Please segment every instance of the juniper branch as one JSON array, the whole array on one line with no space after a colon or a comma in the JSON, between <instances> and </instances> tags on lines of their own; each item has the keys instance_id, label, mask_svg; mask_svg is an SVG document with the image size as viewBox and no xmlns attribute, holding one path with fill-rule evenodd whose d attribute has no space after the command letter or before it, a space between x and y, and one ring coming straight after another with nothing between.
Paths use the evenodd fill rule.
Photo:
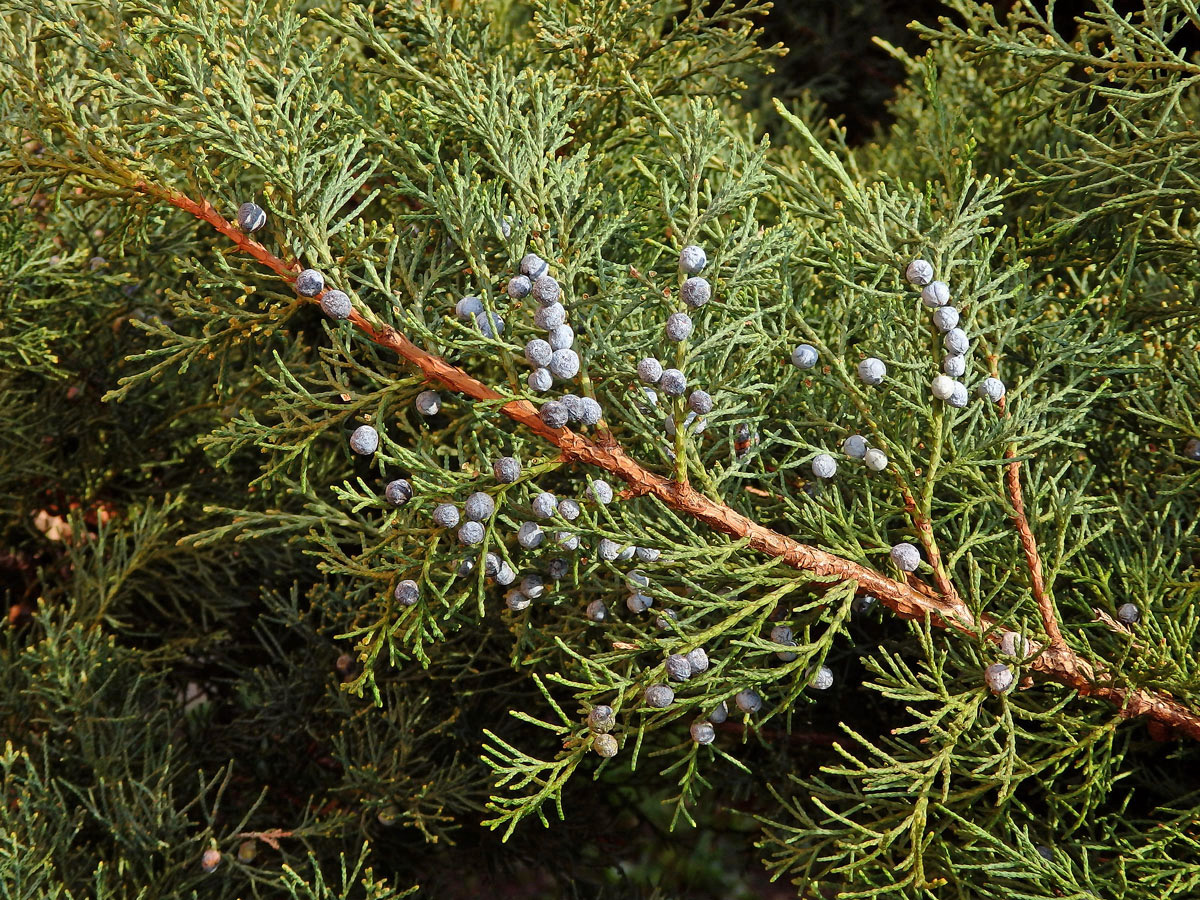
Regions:
<instances>
[{"instance_id":1,"label":"juniper branch","mask_svg":"<svg viewBox=\"0 0 1200 900\"><path fill-rule=\"evenodd\" d=\"M558 447L564 461L592 464L627 482L635 494L653 496L662 503L793 567L842 582L853 581L858 589L872 594L902 617L930 619L935 624L998 643L1002 636L997 622L988 616L975 617L962 601L938 593L917 579L902 584L862 565L786 537L709 498L687 485L647 471L610 438L599 444L565 428L552 428L543 423L533 405L524 399L510 399L498 408L508 417ZM1032 642L1030 667L1075 689L1080 695L1094 697L1116 705L1122 717L1145 716L1200 741L1200 716L1164 692L1141 689L1131 690L1104 683L1106 668L1084 659L1064 644L1039 645ZM393 351L420 371L426 379L478 401L505 400L505 396L441 358L425 351L389 325L376 325L355 310L349 320L368 340ZM228 222L207 200L197 201L178 191L140 179L133 183L134 190L158 199L203 220L290 284L294 282L299 266L285 262Z\"/></svg>"}]
</instances>

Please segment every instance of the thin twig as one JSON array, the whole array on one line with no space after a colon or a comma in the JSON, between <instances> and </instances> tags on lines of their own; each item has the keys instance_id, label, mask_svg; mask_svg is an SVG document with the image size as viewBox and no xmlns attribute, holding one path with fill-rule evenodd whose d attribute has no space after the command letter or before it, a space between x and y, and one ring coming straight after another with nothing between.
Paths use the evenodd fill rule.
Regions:
<instances>
[{"instance_id":1,"label":"thin twig","mask_svg":"<svg viewBox=\"0 0 1200 900\"><path fill-rule=\"evenodd\" d=\"M636 494L650 494L674 510L688 514L724 534L746 541L750 547L779 559L796 569L855 583L859 590L873 595L904 618L929 618L933 623L998 643L1002 635L997 622L986 615L976 619L962 601L954 602L911 575L907 584L898 582L864 566L818 548L796 542L703 495L691 487L645 470L614 442L596 443L566 428L550 428L540 418L535 407L524 399L505 402L499 410L559 448L565 460L592 464L626 481ZM1095 697L1116 705L1122 717L1147 716L1200 741L1200 717L1166 693L1142 689L1134 690L1098 684L1105 670L1081 658L1065 645L1043 646L1031 641L1029 667L1072 687L1082 695ZM420 348L389 325L375 326L355 310L349 319L370 340L393 351L420 370L426 379L477 400L501 400L505 397L462 370ZM197 202L174 190L138 180L134 189L158 198L205 221L287 282L294 283L298 265L285 263L227 221L206 201Z\"/></svg>"},{"instance_id":2,"label":"thin twig","mask_svg":"<svg viewBox=\"0 0 1200 900\"><path fill-rule=\"evenodd\" d=\"M1066 648L1066 642L1061 632L1053 602L1047 593L1041 560L1036 541L1026 515L1020 478L1020 460L1016 458L1016 442L1010 442L1005 452L1005 457L1011 461L1006 465L1005 479L1013 509L1012 519L1020 540L1030 574L1032 593L1041 615L1043 627L1052 647L1058 649ZM990 354L988 358L992 376L998 378L997 358ZM1002 416L1008 416L1006 397L1001 397L997 404Z\"/></svg>"}]
</instances>

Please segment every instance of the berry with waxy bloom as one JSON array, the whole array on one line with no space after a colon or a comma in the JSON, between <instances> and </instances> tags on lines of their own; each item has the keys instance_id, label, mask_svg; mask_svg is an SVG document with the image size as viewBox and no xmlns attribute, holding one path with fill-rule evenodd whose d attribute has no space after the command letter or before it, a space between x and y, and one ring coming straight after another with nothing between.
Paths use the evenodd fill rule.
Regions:
<instances>
[{"instance_id":1,"label":"berry with waxy bloom","mask_svg":"<svg viewBox=\"0 0 1200 900\"><path fill-rule=\"evenodd\" d=\"M866 439L861 435L855 434L847 437L844 441L842 447L843 453L851 458L862 459L867 451L868 447Z\"/></svg>"},{"instance_id":2,"label":"berry with waxy bloom","mask_svg":"<svg viewBox=\"0 0 1200 900\"><path fill-rule=\"evenodd\" d=\"M531 599L518 589L511 589L505 593L505 603L510 610L516 612L521 611L527 608L531 605Z\"/></svg>"},{"instance_id":3,"label":"berry with waxy bloom","mask_svg":"<svg viewBox=\"0 0 1200 900\"><path fill-rule=\"evenodd\" d=\"M615 757L619 750L618 740L612 735L608 733L595 735L593 739L592 746L593 750L601 757L606 759Z\"/></svg>"},{"instance_id":4,"label":"berry with waxy bloom","mask_svg":"<svg viewBox=\"0 0 1200 900\"><path fill-rule=\"evenodd\" d=\"M655 562L661 557L661 551L655 548L637 547L635 551L638 559L643 562Z\"/></svg>"},{"instance_id":5,"label":"berry with waxy bloom","mask_svg":"<svg viewBox=\"0 0 1200 900\"><path fill-rule=\"evenodd\" d=\"M546 572L548 577L552 580L557 581L561 580L568 572L570 568L568 560L561 558L556 558L551 560L547 566Z\"/></svg>"},{"instance_id":6,"label":"berry with waxy bloom","mask_svg":"<svg viewBox=\"0 0 1200 900\"><path fill-rule=\"evenodd\" d=\"M388 483L385 489L385 499L394 506L402 506L413 497L413 490L409 482L404 479L397 479Z\"/></svg>"},{"instance_id":7,"label":"berry with waxy bloom","mask_svg":"<svg viewBox=\"0 0 1200 900\"><path fill-rule=\"evenodd\" d=\"M691 723L690 734L694 742L698 744L711 744L715 739L715 730L711 722L702 720Z\"/></svg>"},{"instance_id":8,"label":"berry with waxy bloom","mask_svg":"<svg viewBox=\"0 0 1200 900\"><path fill-rule=\"evenodd\" d=\"M832 670L825 666L820 666L817 671L810 685L814 690L826 690L831 687L834 681Z\"/></svg>"},{"instance_id":9,"label":"berry with waxy bloom","mask_svg":"<svg viewBox=\"0 0 1200 900\"><path fill-rule=\"evenodd\" d=\"M615 560L620 553L621 549L620 545L610 539L604 538L598 543L597 554L601 560L610 561Z\"/></svg>"},{"instance_id":10,"label":"berry with waxy bloom","mask_svg":"<svg viewBox=\"0 0 1200 900\"><path fill-rule=\"evenodd\" d=\"M296 278L295 287L296 291L303 296L310 297L316 296L324 289L325 281L323 274L317 270L309 268L300 272Z\"/></svg>"},{"instance_id":11,"label":"berry with waxy bloom","mask_svg":"<svg viewBox=\"0 0 1200 900\"><path fill-rule=\"evenodd\" d=\"M441 399L440 395L437 391L427 390L419 393L415 399L414 406L421 415L426 416L432 416L437 414L441 408Z\"/></svg>"},{"instance_id":12,"label":"berry with waxy bloom","mask_svg":"<svg viewBox=\"0 0 1200 900\"><path fill-rule=\"evenodd\" d=\"M745 713L754 713L761 709L762 703L762 698L756 691L749 689L745 689L737 693L734 699L736 704L741 711Z\"/></svg>"},{"instance_id":13,"label":"berry with waxy bloom","mask_svg":"<svg viewBox=\"0 0 1200 900\"><path fill-rule=\"evenodd\" d=\"M572 551L578 549L580 542L578 536L574 535L569 532L563 531L558 531L555 536L557 543L565 549Z\"/></svg>"},{"instance_id":14,"label":"berry with waxy bloom","mask_svg":"<svg viewBox=\"0 0 1200 900\"><path fill-rule=\"evenodd\" d=\"M630 612L637 614L644 612L653 604L653 599L647 595L636 592L631 592L626 599L626 605Z\"/></svg>"},{"instance_id":15,"label":"berry with waxy bloom","mask_svg":"<svg viewBox=\"0 0 1200 900\"><path fill-rule=\"evenodd\" d=\"M963 408L967 406L969 398L965 385L956 382L953 392L947 402L951 406L957 408Z\"/></svg>"},{"instance_id":16,"label":"berry with waxy bloom","mask_svg":"<svg viewBox=\"0 0 1200 900\"><path fill-rule=\"evenodd\" d=\"M697 389L691 392L688 397L688 404L691 410L700 415L705 415L712 411L713 407L713 401L711 396L708 392Z\"/></svg>"},{"instance_id":17,"label":"berry with waxy bloom","mask_svg":"<svg viewBox=\"0 0 1200 900\"><path fill-rule=\"evenodd\" d=\"M823 479L829 479L833 478L837 470L837 464L835 458L829 454L823 453L813 458L811 465L814 476Z\"/></svg>"},{"instance_id":18,"label":"berry with waxy bloom","mask_svg":"<svg viewBox=\"0 0 1200 900\"><path fill-rule=\"evenodd\" d=\"M611 486L605 481L601 479L594 479L590 485L589 490L593 498L602 505L608 505L612 500L614 495Z\"/></svg>"},{"instance_id":19,"label":"berry with waxy bloom","mask_svg":"<svg viewBox=\"0 0 1200 900\"><path fill-rule=\"evenodd\" d=\"M484 492L475 492L468 497L464 505L464 512L466 519L473 521L480 522L490 519L495 511L495 502L491 496Z\"/></svg>"},{"instance_id":20,"label":"berry with waxy bloom","mask_svg":"<svg viewBox=\"0 0 1200 900\"><path fill-rule=\"evenodd\" d=\"M379 447L379 435L377 430L369 425L360 425L352 434L349 441L351 449L357 454L367 456L374 454Z\"/></svg>"},{"instance_id":21,"label":"berry with waxy bloom","mask_svg":"<svg viewBox=\"0 0 1200 900\"><path fill-rule=\"evenodd\" d=\"M493 552L486 553L484 561L484 573L486 577L493 578L500 572L503 563L499 555Z\"/></svg>"},{"instance_id":22,"label":"berry with waxy bloom","mask_svg":"<svg viewBox=\"0 0 1200 900\"><path fill-rule=\"evenodd\" d=\"M591 397L583 397L580 401L579 420L581 424L589 426L594 426L598 424L603 416L603 411L598 401Z\"/></svg>"},{"instance_id":23,"label":"berry with waxy bloom","mask_svg":"<svg viewBox=\"0 0 1200 900\"><path fill-rule=\"evenodd\" d=\"M1006 388L1002 381L994 377L987 377L978 385L977 390L980 397L988 400L993 403L998 403L1000 399L1004 397L1006 392Z\"/></svg>"},{"instance_id":24,"label":"berry with waxy bloom","mask_svg":"<svg viewBox=\"0 0 1200 900\"><path fill-rule=\"evenodd\" d=\"M1125 603L1118 608L1117 613L1117 619L1123 624L1130 626L1136 623L1140 618L1140 612L1137 606L1133 603Z\"/></svg>"},{"instance_id":25,"label":"berry with waxy bloom","mask_svg":"<svg viewBox=\"0 0 1200 900\"><path fill-rule=\"evenodd\" d=\"M920 561L920 552L916 546L908 542L901 542L892 547L890 553L891 558L898 568L906 572L913 572L918 568Z\"/></svg>"},{"instance_id":26,"label":"berry with waxy bloom","mask_svg":"<svg viewBox=\"0 0 1200 900\"><path fill-rule=\"evenodd\" d=\"M526 549L533 549L539 546L545 540L545 533L536 522L527 521L522 523L518 530L517 540L520 546Z\"/></svg>"},{"instance_id":27,"label":"berry with waxy bloom","mask_svg":"<svg viewBox=\"0 0 1200 900\"><path fill-rule=\"evenodd\" d=\"M590 731L599 734L610 733L615 725L615 714L613 709L606 705L599 705L592 708L587 715L587 724Z\"/></svg>"},{"instance_id":28,"label":"berry with waxy bloom","mask_svg":"<svg viewBox=\"0 0 1200 900\"><path fill-rule=\"evenodd\" d=\"M547 339L553 351L571 349L573 345L574 333L570 325L564 323L552 329L548 329Z\"/></svg>"},{"instance_id":29,"label":"berry with waxy bloom","mask_svg":"<svg viewBox=\"0 0 1200 900\"><path fill-rule=\"evenodd\" d=\"M884 452L875 448L870 448L866 453L863 459L868 469L877 472L882 471L888 466L888 458Z\"/></svg>"},{"instance_id":30,"label":"berry with waxy bloom","mask_svg":"<svg viewBox=\"0 0 1200 900\"><path fill-rule=\"evenodd\" d=\"M648 706L655 708L667 708L673 701L675 695L673 689L669 685L663 684L655 684L647 687L645 691L645 700Z\"/></svg>"},{"instance_id":31,"label":"berry with waxy bloom","mask_svg":"<svg viewBox=\"0 0 1200 900\"><path fill-rule=\"evenodd\" d=\"M501 585L510 585L516 578L516 574L509 564L505 562L501 564L500 568L495 576L496 582Z\"/></svg>"},{"instance_id":32,"label":"berry with waxy bloom","mask_svg":"<svg viewBox=\"0 0 1200 900\"><path fill-rule=\"evenodd\" d=\"M466 546L471 546L479 544L483 541L485 534L485 528L483 524L477 521L467 521L462 524L458 531L458 539L460 543Z\"/></svg>"},{"instance_id":33,"label":"berry with waxy bloom","mask_svg":"<svg viewBox=\"0 0 1200 900\"><path fill-rule=\"evenodd\" d=\"M236 218L239 228L246 233L254 233L265 225L267 216L264 210L254 202L245 202L239 207Z\"/></svg>"},{"instance_id":34,"label":"berry with waxy bloom","mask_svg":"<svg viewBox=\"0 0 1200 900\"><path fill-rule=\"evenodd\" d=\"M554 515L557 508L557 498L552 493L546 492L541 492L532 500L532 508L535 516L539 518L548 518Z\"/></svg>"},{"instance_id":35,"label":"berry with waxy bloom","mask_svg":"<svg viewBox=\"0 0 1200 900\"><path fill-rule=\"evenodd\" d=\"M715 724L720 724L726 721L728 714L728 707L726 701L721 701L708 716L709 721Z\"/></svg>"},{"instance_id":36,"label":"berry with waxy bloom","mask_svg":"<svg viewBox=\"0 0 1200 900\"><path fill-rule=\"evenodd\" d=\"M707 653L703 647L698 647L689 651L686 655L688 661L691 666L692 673L697 674L702 673L708 670L710 663Z\"/></svg>"},{"instance_id":37,"label":"berry with waxy bloom","mask_svg":"<svg viewBox=\"0 0 1200 900\"><path fill-rule=\"evenodd\" d=\"M553 385L553 377L548 368L538 368L531 372L527 378L527 385L532 390L541 393L549 390Z\"/></svg>"},{"instance_id":38,"label":"berry with waxy bloom","mask_svg":"<svg viewBox=\"0 0 1200 900\"><path fill-rule=\"evenodd\" d=\"M476 315L484 311L484 307L481 300L478 296L470 295L462 297L456 304L455 309L456 316L461 319L473 320Z\"/></svg>"},{"instance_id":39,"label":"berry with waxy bloom","mask_svg":"<svg viewBox=\"0 0 1200 900\"><path fill-rule=\"evenodd\" d=\"M689 275L696 275L704 269L707 263L707 258L703 249L695 245L690 245L683 248L679 258L679 269Z\"/></svg>"},{"instance_id":40,"label":"berry with waxy bloom","mask_svg":"<svg viewBox=\"0 0 1200 900\"><path fill-rule=\"evenodd\" d=\"M524 349L525 356L530 365L541 368L548 366L552 358L553 350L548 342L538 337L527 342Z\"/></svg>"},{"instance_id":41,"label":"berry with waxy bloom","mask_svg":"<svg viewBox=\"0 0 1200 900\"><path fill-rule=\"evenodd\" d=\"M664 370L659 384L663 391L669 396L680 396L686 391L687 385L686 376L679 370L675 368L671 368Z\"/></svg>"},{"instance_id":42,"label":"berry with waxy bloom","mask_svg":"<svg viewBox=\"0 0 1200 900\"><path fill-rule=\"evenodd\" d=\"M938 330L944 333L948 332L958 326L960 319L960 315L957 309L951 306L944 306L934 311L932 318L933 323Z\"/></svg>"},{"instance_id":43,"label":"berry with waxy bloom","mask_svg":"<svg viewBox=\"0 0 1200 900\"><path fill-rule=\"evenodd\" d=\"M536 574L529 574L523 577L519 586L519 590L528 597L532 599L536 599L544 593L545 587L544 582L541 576Z\"/></svg>"},{"instance_id":44,"label":"berry with waxy bloom","mask_svg":"<svg viewBox=\"0 0 1200 900\"><path fill-rule=\"evenodd\" d=\"M669 339L677 342L685 340L689 337L693 329L693 324L691 318L686 313L680 312L676 312L669 316L666 325L666 334Z\"/></svg>"},{"instance_id":45,"label":"berry with waxy bloom","mask_svg":"<svg viewBox=\"0 0 1200 900\"><path fill-rule=\"evenodd\" d=\"M565 307L560 303L555 302L541 307L535 313L535 324L540 328L546 331L551 330L565 323L566 317Z\"/></svg>"},{"instance_id":46,"label":"berry with waxy bloom","mask_svg":"<svg viewBox=\"0 0 1200 900\"><path fill-rule=\"evenodd\" d=\"M561 289L557 280L550 276L544 274L533 281L531 293L535 300L543 306L556 303L561 295Z\"/></svg>"},{"instance_id":47,"label":"berry with waxy bloom","mask_svg":"<svg viewBox=\"0 0 1200 900\"><path fill-rule=\"evenodd\" d=\"M435 523L442 527L449 528L455 527L458 523L460 518L458 509L451 504L440 504L434 509L432 517Z\"/></svg>"},{"instance_id":48,"label":"berry with waxy bloom","mask_svg":"<svg viewBox=\"0 0 1200 900\"><path fill-rule=\"evenodd\" d=\"M909 263L906 269L905 276L908 282L913 285L922 287L929 284L933 280L934 270L932 264L923 259L916 259Z\"/></svg>"},{"instance_id":49,"label":"berry with waxy bloom","mask_svg":"<svg viewBox=\"0 0 1200 900\"><path fill-rule=\"evenodd\" d=\"M958 383L947 375L943 374L933 377L931 384L931 392L936 399L947 401L952 396L955 386Z\"/></svg>"},{"instance_id":50,"label":"berry with waxy bloom","mask_svg":"<svg viewBox=\"0 0 1200 900\"><path fill-rule=\"evenodd\" d=\"M532 289L532 282L529 277L519 274L509 280L506 290L509 297L515 300L519 300L523 299L529 295Z\"/></svg>"},{"instance_id":51,"label":"berry with waxy bloom","mask_svg":"<svg viewBox=\"0 0 1200 900\"><path fill-rule=\"evenodd\" d=\"M563 518L569 521L573 521L578 518L581 513L581 506L574 500L569 498L565 498L559 501L557 509L558 514Z\"/></svg>"},{"instance_id":52,"label":"berry with waxy bloom","mask_svg":"<svg viewBox=\"0 0 1200 900\"><path fill-rule=\"evenodd\" d=\"M561 428L567 426L569 419L569 413L567 407L561 403L556 401L549 401L542 406L539 412L539 415L544 424L552 428Z\"/></svg>"},{"instance_id":53,"label":"berry with waxy bloom","mask_svg":"<svg viewBox=\"0 0 1200 900\"><path fill-rule=\"evenodd\" d=\"M416 582L410 579L406 579L399 582L394 589L394 595L395 599L404 605L409 606L414 605L419 599L419 588Z\"/></svg>"},{"instance_id":54,"label":"berry with waxy bloom","mask_svg":"<svg viewBox=\"0 0 1200 900\"><path fill-rule=\"evenodd\" d=\"M1186 443L1183 452L1185 456L1193 460L1200 461L1200 438L1192 437Z\"/></svg>"},{"instance_id":55,"label":"berry with waxy bloom","mask_svg":"<svg viewBox=\"0 0 1200 900\"><path fill-rule=\"evenodd\" d=\"M932 281L922 289L921 295L924 305L932 309L944 307L950 302L950 292L949 287L945 282L939 281Z\"/></svg>"},{"instance_id":56,"label":"berry with waxy bloom","mask_svg":"<svg viewBox=\"0 0 1200 900\"><path fill-rule=\"evenodd\" d=\"M791 361L793 365L801 369L810 369L814 367L818 361L819 355L815 347L808 344L800 344L793 351L791 355Z\"/></svg>"},{"instance_id":57,"label":"berry with waxy bloom","mask_svg":"<svg viewBox=\"0 0 1200 900\"><path fill-rule=\"evenodd\" d=\"M608 611L606 606L603 601L599 599L590 601L585 611L586 616L590 621L598 623L604 621L607 617Z\"/></svg>"},{"instance_id":58,"label":"berry with waxy bloom","mask_svg":"<svg viewBox=\"0 0 1200 900\"><path fill-rule=\"evenodd\" d=\"M492 313L480 312L475 315L474 320L475 326L482 336L491 339L496 338L505 331L505 324L503 318L497 313Z\"/></svg>"},{"instance_id":59,"label":"berry with waxy bloom","mask_svg":"<svg viewBox=\"0 0 1200 900\"><path fill-rule=\"evenodd\" d=\"M668 656L665 662L665 668L669 678L676 681L686 681L692 676L692 669L690 663L685 655L679 654L673 654Z\"/></svg>"},{"instance_id":60,"label":"berry with waxy bloom","mask_svg":"<svg viewBox=\"0 0 1200 900\"><path fill-rule=\"evenodd\" d=\"M572 348L554 351L549 368L551 372L555 377L566 380L573 379L580 371L580 361L576 352Z\"/></svg>"},{"instance_id":61,"label":"berry with waxy bloom","mask_svg":"<svg viewBox=\"0 0 1200 900\"><path fill-rule=\"evenodd\" d=\"M943 338L943 345L950 354L962 355L968 351L970 342L964 330L957 327L947 331Z\"/></svg>"},{"instance_id":62,"label":"berry with waxy bloom","mask_svg":"<svg viewBox=\"0 0 1200 900\"><path fill-rule=\"evenodd\" d=\"M324 313L331 318L337 320L344 320L350 317L352 310L352 304L348 294L336 289L325 292L320 301L320 305Z\"/></svg>"},{"instance_id":63,"label":"berry with waxy bloom","mask_svg":"<svg viewBox=\"0 0 1200 900\"><path fill-rule=\"evenodd\" d=\"M872 386L880 385L885 378L887 370L885 364L877 358L869 357L859 362L857 366L857 372L860 379L863 383Z\"/></svg>"},{"instance_id":64,"label":"berry with waxy bloom","mask_svg":"<svg viewBox=\"0 0 1200 900\"><path fill-rule=\"evenodd\" d=\"M985 681L989 690L996 694L1006 693L1014 683L1013 671L1007 665L1000 663L994 663L987 667L984 674Z\"/></svg>"},{"instance_id":65,"label":"berry with waxy bloom","mask_svg":"<svg viewBox=\"0 0 1200 900\"><path fill-rule=\"evenodd\" d=\"M687 278L681 288L681 297L687 306L694 308L699 308L706 304L711 298L711 286L705 278L697 276Z\"/></svg>"},{"instance_id":66,"label":"berry with waxy bloom","mask_svg":"<svg viewBox=\"0 0 1200 900\"><path fill-rule=\"evenodd\" d=\"M494 474L497 480L502 483L514 483L519 479L521 472L521 464L515 457L501 457L494 462L493 466Z\"/></svg>"},{"instance_id":67,"label":"berry with waxy bloom","mask_svg":"<svg viewBox=\"0 0 1200 900\"><path fill-rule=\"evenodd\" d=\"M532 252L524 256L519 264L519 270L521 274L531 279L535 279L546 273L548 267L548 263L540 257Z\"/></svg>"},{"instance_id":68,"label":"berry with waxy bloom","mask_svg":"<svg viewBox=\"0 0 1200 900\"><path fill-rule=\"evenodd\" d=\"M1017 632L1008 631L1003 635L1000 644L1001 653L1011 657L1022 658L1028 655L1030 650L1029 641Z\"/></svg>"},{"instance_id":69,"label":"berry with waxy bloom","mask_svg":"<svg viewBox=\"0 0 1200 900\"><path fill-rule=\"evenodd\" d=\"M646 357L639 362L637 368L638 375L641 380L648 384L657 384L660 380L663 374L663 368L660 362L656 359L652 357Z\"/></svg>"}]
</instances>

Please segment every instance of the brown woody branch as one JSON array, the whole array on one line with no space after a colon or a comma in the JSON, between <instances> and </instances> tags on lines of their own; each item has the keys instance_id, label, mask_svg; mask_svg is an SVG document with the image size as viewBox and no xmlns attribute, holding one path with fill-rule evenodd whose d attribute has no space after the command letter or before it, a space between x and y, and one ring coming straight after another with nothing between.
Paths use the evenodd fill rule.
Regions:
<instances>
[{"instance_id":1,"label":"brown woody branch","mask_svg":"<svg viewBox=\"0 0 1200 900\"><path fill-rule=\"evenodd\" d=\"M1012 520L1017 531L1030 574L1032 593L1042 618L1043 627L1052 647L1062 649L1066 647L1066 642L1061 632L1053 604L1046 590L1042 565L1036 541L1026 515L1020 478L1020 460L1016 459L1016 446L1011 442L1004 455L1011 461L1006 465L1005 479L1013 509ZM991 354L988 358L992 376L998 378L997 358ZM1001 397L998 403L1001 415L1008 416L1006 397Z\"/></svg>"},{"instance_id":2,"label":"brown woody branch","mask_svg":"<svg viewBox=\"0 0 1200 900\"><path fill-rule=\"evenodd\" d=\"M499 410L559 448L565 460L592 464L627 482L635 495L650 494L676 511L690 515L722 533L745 541L754 549L780 559L795 569L856 583L858 589L871 594L904 618L922 618L928 615L935 624L996 642L1002 637L995 621L987 616L976 618L956 595L944 596L911 575L907 584L898 582L862 565L784 536L705 496L690 487L646 470L611 439L601 444L565 428L550 428L541 420L535 407L524 399L510 399ZM1096 683L1103 673L1063 644L1044 647L1032 644L1029 666L1077 690L1081 694L1113 702L1124 717L1146 716L1200 740L1200 717L1166 694L1142 689L1130 690ZM354 310L350 321L370 340L393 351L420 370L427 380L477 400L504 400L504 396L443 359L426 352L388 325L377 326ZM240 248L288 282L294 283L299 266L284 262L223 218L205 199L198 202L174 190L138 180L134 189L158 198L212 225Z\"/></svg>"}]
</instances>

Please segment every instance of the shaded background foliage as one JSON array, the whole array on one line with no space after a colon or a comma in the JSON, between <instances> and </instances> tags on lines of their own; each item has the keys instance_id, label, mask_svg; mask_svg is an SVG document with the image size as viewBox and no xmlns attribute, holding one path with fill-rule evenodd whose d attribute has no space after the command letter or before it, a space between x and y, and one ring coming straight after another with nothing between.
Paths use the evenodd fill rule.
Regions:
<instances>
[{"instance_id":1,"label":"shaded background foliage","mask_svg":"<svg viewBox=\"0 0 1200 900\"><path fill-rule=\"evenodd\" d=\"M53 303L53 316L7 317L0 338L5 355L0 440L0 576L10 612L3 648L7 684L0 692L0 723L12 742L0 764L26 842L0 844L22 879L54 872L80 897L95 865L109 896L137 896L139 885L216 896L236 877L237 891L337 897L350 892L317 889L319 871L333 883L366 837L365 859L399 891L418 883L427 896L734 897L792 896L787 882L768 886L754 846L762 817L777 815L783 773L835 764L839 722L872 740L888 735L897 706L864 687L867 651L906 652L912 631L878 610L850 620L849 637L829 659L836 688L790 723L740 745L740 757L754 776L730 769L697 806L697 826L669 830L671 782L656 786L617 767L569 784L563 804L574 813L544 831L527 824L507 843L479 825L492 785L476 759L484 727L519 745L541 739L537 731L505 714L525 701L529 684L497 662L511 651L503 637L460 632L428 648L434 664L378 673L379 709L338 689L358 671L342 657L347 601L301 540L176 542L225 524L231 485L252 485L261 473L255 453L230 453L219 471L208 448L214 415L233 419L239 398L199 395L181 408L176 379L137 383L120 405L101 399L159 340L132 321L171 315L172 295L158 296L159 266L189 250L198 225L162 227L161 213L147 209L141 231L125 211L94 203L56 208L55 241L26 227L29 206L14 196L0 215L0 284ZM934 2L829 2L779 3L759 41L792 47L771 78L751 85L745 101L769 123L779 123L768 97L794 98L841 120L856 145L881 135L895 119L920 120L923 99L896 87L909 75L902 63L869 41L873 34L917 54L925 47L905 25L914 18L931 25L944 8ZM1133 723L1099 754L1135 751L1142 764L1126 774L1129 794L1083 799L1099 831L1156 813L1198 787L1193 756ZM1138 427L1172 441L1194 377L1182 377L1181 393L1149 396L1112 427ZM311 354L324 337L319 312L308 308L265 345L289 359ZM233 867L227 835L257 832L261 868ZM196 359L185 377L197 386L214 383L220 367L246 365L246 359ZM198 854L218 834L227 859L217 877L199 872ZM1109 477L1131 483L1140 464L1112 458ZM477 670L438 665L438 656L480 659ZM1070 23L1085 3L1058 5L1055 21ZM126 245L150 248L123 258L136 268L108 264ZM44 753L44 768L29 764L12 745ZM203 290L211 274L196 269L190 286ZM1046 799L1030 792L1030 819ZM782 773L779 783L766 785L761 773ZM284 860L301 874L277 875Z\"/></svg>"}]
</instances>

